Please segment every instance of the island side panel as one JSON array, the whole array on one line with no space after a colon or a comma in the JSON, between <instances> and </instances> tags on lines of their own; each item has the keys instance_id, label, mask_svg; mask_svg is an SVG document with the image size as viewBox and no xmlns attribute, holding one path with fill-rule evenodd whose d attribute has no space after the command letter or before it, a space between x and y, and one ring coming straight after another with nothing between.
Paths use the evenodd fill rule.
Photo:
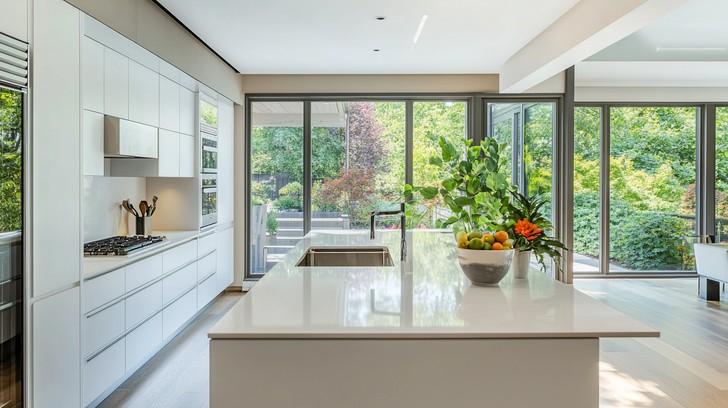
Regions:
<instances>
[{"instance_id":1,"label":"island side panel","mask_svg":"<svg viewBox=\"0 0 728 408\"><path fill-rule=\"evenodd\" d=\"M212 339L210 343L210 407L215 408L239 407L242 402L247 406L259 408L288 407L309 408L372 407L415 407L422 408L463 407L517 407L562 408L566 407L597 408L599 396L598 370L599 358L599 339L466 339L338 340L312 339L290 340L266 339Z\"/></svg>"}]
</instances>

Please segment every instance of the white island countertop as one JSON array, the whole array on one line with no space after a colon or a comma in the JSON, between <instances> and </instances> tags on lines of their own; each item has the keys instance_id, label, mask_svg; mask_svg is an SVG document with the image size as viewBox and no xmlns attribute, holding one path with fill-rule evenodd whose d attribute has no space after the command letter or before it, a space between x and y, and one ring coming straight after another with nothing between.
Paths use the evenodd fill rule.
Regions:
<instances>
[{"instance_id":1,"label":"white island countertop","mask_svg":"<svg viewBox=\"0 0 728 408\"><path fill-rule=\"evenodd\" d=\"M658 331L578 291L571 286L554 281L539 271L532 271L527 280L514 280L509 273L497 287L473 287L461 271L457 261L453 238L450 233L416 231L407 233L408 261L399 262L399 231L379 232L377 240L370 240L367 232L316 231L308 235L277 265L262 278L208 333L211 339L341 339L550 338L658 337ZM389 267L297 267L296 263L310 246L367 246L382 245L389 248L396 265Z\"/></svg>"}]
</instances>

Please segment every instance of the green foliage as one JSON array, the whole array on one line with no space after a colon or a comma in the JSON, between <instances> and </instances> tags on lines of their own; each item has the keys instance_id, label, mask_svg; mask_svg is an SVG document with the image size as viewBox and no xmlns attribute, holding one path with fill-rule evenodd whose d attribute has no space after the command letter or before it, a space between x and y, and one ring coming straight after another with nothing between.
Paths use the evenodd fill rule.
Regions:
<instances>
[{"instance_id":1,"label":"green foliage","mask_svg":"<svg viewBox=\"0 0 728 408\"><path fill-rule=\"evenodd\" d=\"M502 160L500 155L502 148L493 138L487 138L478 146L472 146L470 140L462 140L455 144L441 137L439 141L441 155L432 157L429 164L441 167L445 176L438 187L432 186L417 186L406 185L404 193L410 204L416 204L419 197L415 197L415 192L427 201L439 196L448 207L452 215L440 223L441 227L453 226L468 231L479 229L494 229L508 221L506 216L510 198L510 184L501 170Z\"/></svg>"},{"instance_id":2,"label":"green foliage","mask_svg":"<svg viewBox=\"0 0 728 408\"><path fill-rule=\"evenodd\" d=\"M278 221L274 213L272 212L268 212L266 220L266 231L271 235L275 235L277 232L279 225Z\"/></svg>"},{"instance_id":3,"label":"green foliage","mask_svg":"<svg viewBox=\"0 0 728 408\"><path fill-rule=\"evenodd\" d=\"M0 88L0 232L20 230L22 223L22 121L22 97L20 93Z\"/></svg>"},{"instance_id":4,"label":"green foliage","mask_svg":"<svg viewBox=\"0 0 728 408\"><path fill-rule=\"evenodd\" d=\"M279 191L279 196L289 196L297 199L301 199L303 195L303 187L301 183L295 181L290 183L289 183L282 187Z\"/></svg>"},{"instance_id":5,"label":"green foliage","mask_svg":"<svg viewBox=\"0 0 728 408\"><path fill-rule=\"evenodd\" d=\"M685 221L679 218L667 214L651 212L639 212L629 214L616 222L612 223L613 237L610 252L611 258L624 265L639 270L668 270L683 268L683 253L687 251L682 238L686 229Z\"/></svg>"},{"instance_id":6,"label":"green foliage","mask_svg":"<svg viewBox=\"0 0 728 408\"><path fill-rule=\"evenodd\" d=\"M515 243L514 248L524 251L532 250L543 270L545 272L548 258L554 259L558 274L561 270L561 250L567 249L561 242L554 238L547 235L546 232L553 229L551 222L542 209L547 203L547 197L536 195L527 197L514 190L511 192L513 199L510 205L508 214L510 221L508 225L515 225L511 236L515 237ZM525 220L536 225L542 232L536 237L530 240L519 234L517 223Z\"/></svg>"},{"instance_id":7,"label":"green foliage","mask_svg":"<svg viewBox=\"0 0 728 408\"><path fill-rule=\"evenodd\" d=\"M574 194L573 240L573 252L595 257L599 257L599 230L600 226L599 211L600 200L598 191L583 191Z\"/></svg>"}]
</instances>

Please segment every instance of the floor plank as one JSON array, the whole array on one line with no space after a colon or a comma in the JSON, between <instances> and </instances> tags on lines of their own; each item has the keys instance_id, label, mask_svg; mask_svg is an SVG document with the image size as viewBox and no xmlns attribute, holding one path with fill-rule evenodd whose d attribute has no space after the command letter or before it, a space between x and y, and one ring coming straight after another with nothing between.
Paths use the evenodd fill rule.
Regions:
<instances>
[{"instance_id":1,"label":"floor plank","mask_svg":"<svg viewBox=\"0 0 728 408\"><path fill-rule=\"evenodd\" d=\"M662 337L658 339L606 339L601 342L600 383L600 407L605 408L650 407L659 408L728 408L728 296L721 302L706 302L697 297L697 281L693 279L583 279L576 281L575 287L623 312L639 319L661 331ZM206 332L243 294L227 292L156 356L108 397L100 406L134 408L208 407L208 372L209 350Z\"/></svg>"}]
</instances>

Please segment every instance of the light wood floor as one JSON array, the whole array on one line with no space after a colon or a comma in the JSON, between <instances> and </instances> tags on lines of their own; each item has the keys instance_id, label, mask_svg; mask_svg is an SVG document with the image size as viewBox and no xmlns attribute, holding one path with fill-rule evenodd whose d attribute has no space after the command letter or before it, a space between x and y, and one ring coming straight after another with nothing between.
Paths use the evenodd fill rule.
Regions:
<instances>
[{"instance_id":1,"label":"light wood floor","mask_svg":"<svg viewBox=\"0 0 728 408\"><path fill-rule=\"evenodd\" d=\"M575 287L610 305L651 325L663 333L660 339L609 339L601 341L600 386L601 408L655 407L660 408L728 408L728 296L721 302L705 302L696 297L696 279L656 279L602 280L576 280ZM208 367L209 355L207 331L242 295L238 293L225 293L201 316L138 372L123 384L103 402L102 407L165 408L196 408L208 406Z\"/></svg>"},{"instance_id":2,"label":"light wood floor","mask_svg":"<svg viewBox=\"0 0 728 408\"><path fill-rule=\"evenodd\" d=\"M637 318L661 331L660 339L606 339L601 342L600 383L601 408L646 407L728 408L728 297L724 296L722 302L706 302L697 297L697 281L693 279L610 280L577 280L575 284L577 288L625 313Z\"/></svg>"}]
</instances>

